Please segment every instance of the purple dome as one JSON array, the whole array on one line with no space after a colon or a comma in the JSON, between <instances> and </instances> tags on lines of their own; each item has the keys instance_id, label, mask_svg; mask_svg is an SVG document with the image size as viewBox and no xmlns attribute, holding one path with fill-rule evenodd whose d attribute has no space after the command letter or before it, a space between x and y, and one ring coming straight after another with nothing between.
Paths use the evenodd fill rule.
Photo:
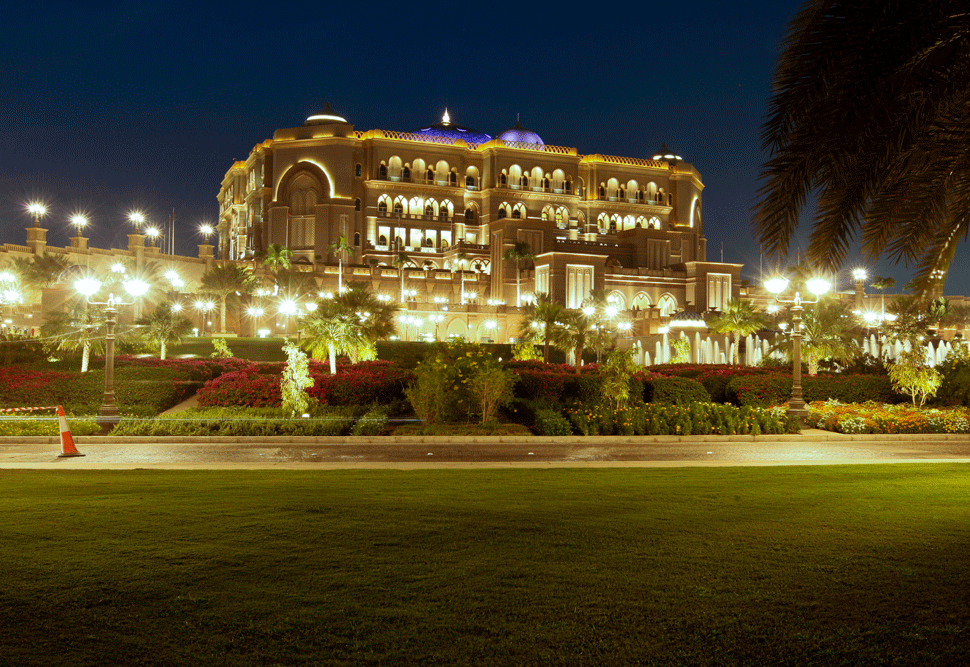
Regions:
<instances>
[{"instance_id":1,"label":"purple dome","mask_svg":"<svg viewBox=\"0 0 970 667\"><path fill-rule=\"evenodd\" d=\"M469 144L481 144L489 141L493 138L484 132L461 126L452 123L446 109L442 120L429 126L413 130L413 134L442 137L456 139L460 139Z\"/></svg>"},{"instance_id":2,"label":"purple dome","mask_svg":"<svg viewBox=\"0 0 970 667\"><path fill-rule=\"evenodd\" d=\"M541 146L545 145L543 141L539 135L525 128L517 121L515 125L499 134L497 138L507 142L515 142L527 144L535 144Z\"/></svg>"}]
</instances>

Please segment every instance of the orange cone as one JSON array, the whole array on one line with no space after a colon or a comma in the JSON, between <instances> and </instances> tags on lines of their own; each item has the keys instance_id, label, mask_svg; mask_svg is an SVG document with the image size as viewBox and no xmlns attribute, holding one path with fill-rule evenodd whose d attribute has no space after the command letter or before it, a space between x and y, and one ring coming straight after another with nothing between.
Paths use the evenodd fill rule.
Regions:
<instances>
[{"instance_id":1,"label":"orange cone","mask_svg":"<svg viewBox=\"0 0 970 667\"><path fill-rule=\"evenodd\" d=\"M62 448L62 452L58 458L69 457L78 457L86 455L79 452L75 446L72 435L68 426L62 406L58 405L57 410L60 428L60 436Z\"/></svg>"}]
</instances>

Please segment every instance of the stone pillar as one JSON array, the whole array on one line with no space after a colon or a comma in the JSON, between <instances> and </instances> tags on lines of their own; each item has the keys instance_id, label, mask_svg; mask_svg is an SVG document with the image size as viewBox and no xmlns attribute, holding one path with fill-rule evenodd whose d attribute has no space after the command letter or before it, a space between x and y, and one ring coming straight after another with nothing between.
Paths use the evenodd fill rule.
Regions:
<instances>
[{"instance_id":1,"label":"stone pillar","mask_svg":"<svg viewBox=\"0 0 970 667\"><path fill-rule=\"evenodd\" d=\"M88 243L89 239L85 237L78 236L76 237L71 237L70 239L72 248L80 250L88 250Z\"/></svg>"},{"instance_id":2,"label":"stone pillar","mask_svg":"<svg viewBox=\"0 0 970 667\"><path fill-rule=\"evenodd\" d=\"M43 255L45 251L47 243L46 237L48 229L37 226L26 228L27 234L27 239L26 244L35 255Z\"/></svg>"}]
</instances>

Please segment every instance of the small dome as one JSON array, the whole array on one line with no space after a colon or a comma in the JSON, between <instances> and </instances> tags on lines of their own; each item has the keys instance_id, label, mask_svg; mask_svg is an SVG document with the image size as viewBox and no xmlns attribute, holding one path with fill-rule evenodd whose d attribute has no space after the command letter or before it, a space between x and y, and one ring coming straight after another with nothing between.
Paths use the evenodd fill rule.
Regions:
<instances>
[{"instance_id":1,"label":"small dome","mask_svg":"<svg viewBox=\"0 0 970 667\"><path fill-rule=\"evenodd\" d=\"M346 124L348 121L334 111L327 102L324 108L309 116L305 121L305 125Z\"/></svg>"},{"instance_id":2,"label":"small dome","mask_svg":"<svg viewBox=\"0 0 970 667\"><path fill-rule=\"evenodd\" d=\"M491 135L469 128L457 125L451 122L447 109L446 109L441 121L427 126L410 131L413 134L443 137L447 138L458 139L470 144L479 144L488 142L492 139Z\"/></svg>"},{"instance_id":3,"label":"small dome","mask_svg":"<svg viewBox=\"0 0 970 667\"><path fill-rule=\"evenodd\" d=\"M497 138L509 142L516 142L528 144L535 144L540 146L544 146L544 142L539 135L523 127L518 120L515 125L499 134Z\"/></svg>"},{"instance_id":4,"label":"small dome","mask_svg":"<svg viewBox=\"0 0 970 667\"><path fill-rule=\"evenodd\" d=\"M665 161L671 164L675 164L676 162L683 161L682 157L673 153L667 146L666 143L663 143L661 149L651 157L652 160Z\"/></svg>"}]
</instances>

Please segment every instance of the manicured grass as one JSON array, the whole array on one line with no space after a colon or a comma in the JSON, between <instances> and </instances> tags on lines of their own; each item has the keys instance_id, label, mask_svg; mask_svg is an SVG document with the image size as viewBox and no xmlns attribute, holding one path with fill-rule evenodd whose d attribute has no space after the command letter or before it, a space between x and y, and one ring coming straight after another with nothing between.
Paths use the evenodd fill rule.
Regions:
<instances>
[{"instance_id":1,"label":"manicured grass","mask_svg":"<svg viewBox=\"0 0 970 667\"><path fill-rule=\"evenodd\" d=\"M970 468L958 463L882 466L691 469L586 469L254 472L218 471L0 471L0 664L9 665L793 665L966 665L970 650Z\"/></svg>"}]
</instances>

